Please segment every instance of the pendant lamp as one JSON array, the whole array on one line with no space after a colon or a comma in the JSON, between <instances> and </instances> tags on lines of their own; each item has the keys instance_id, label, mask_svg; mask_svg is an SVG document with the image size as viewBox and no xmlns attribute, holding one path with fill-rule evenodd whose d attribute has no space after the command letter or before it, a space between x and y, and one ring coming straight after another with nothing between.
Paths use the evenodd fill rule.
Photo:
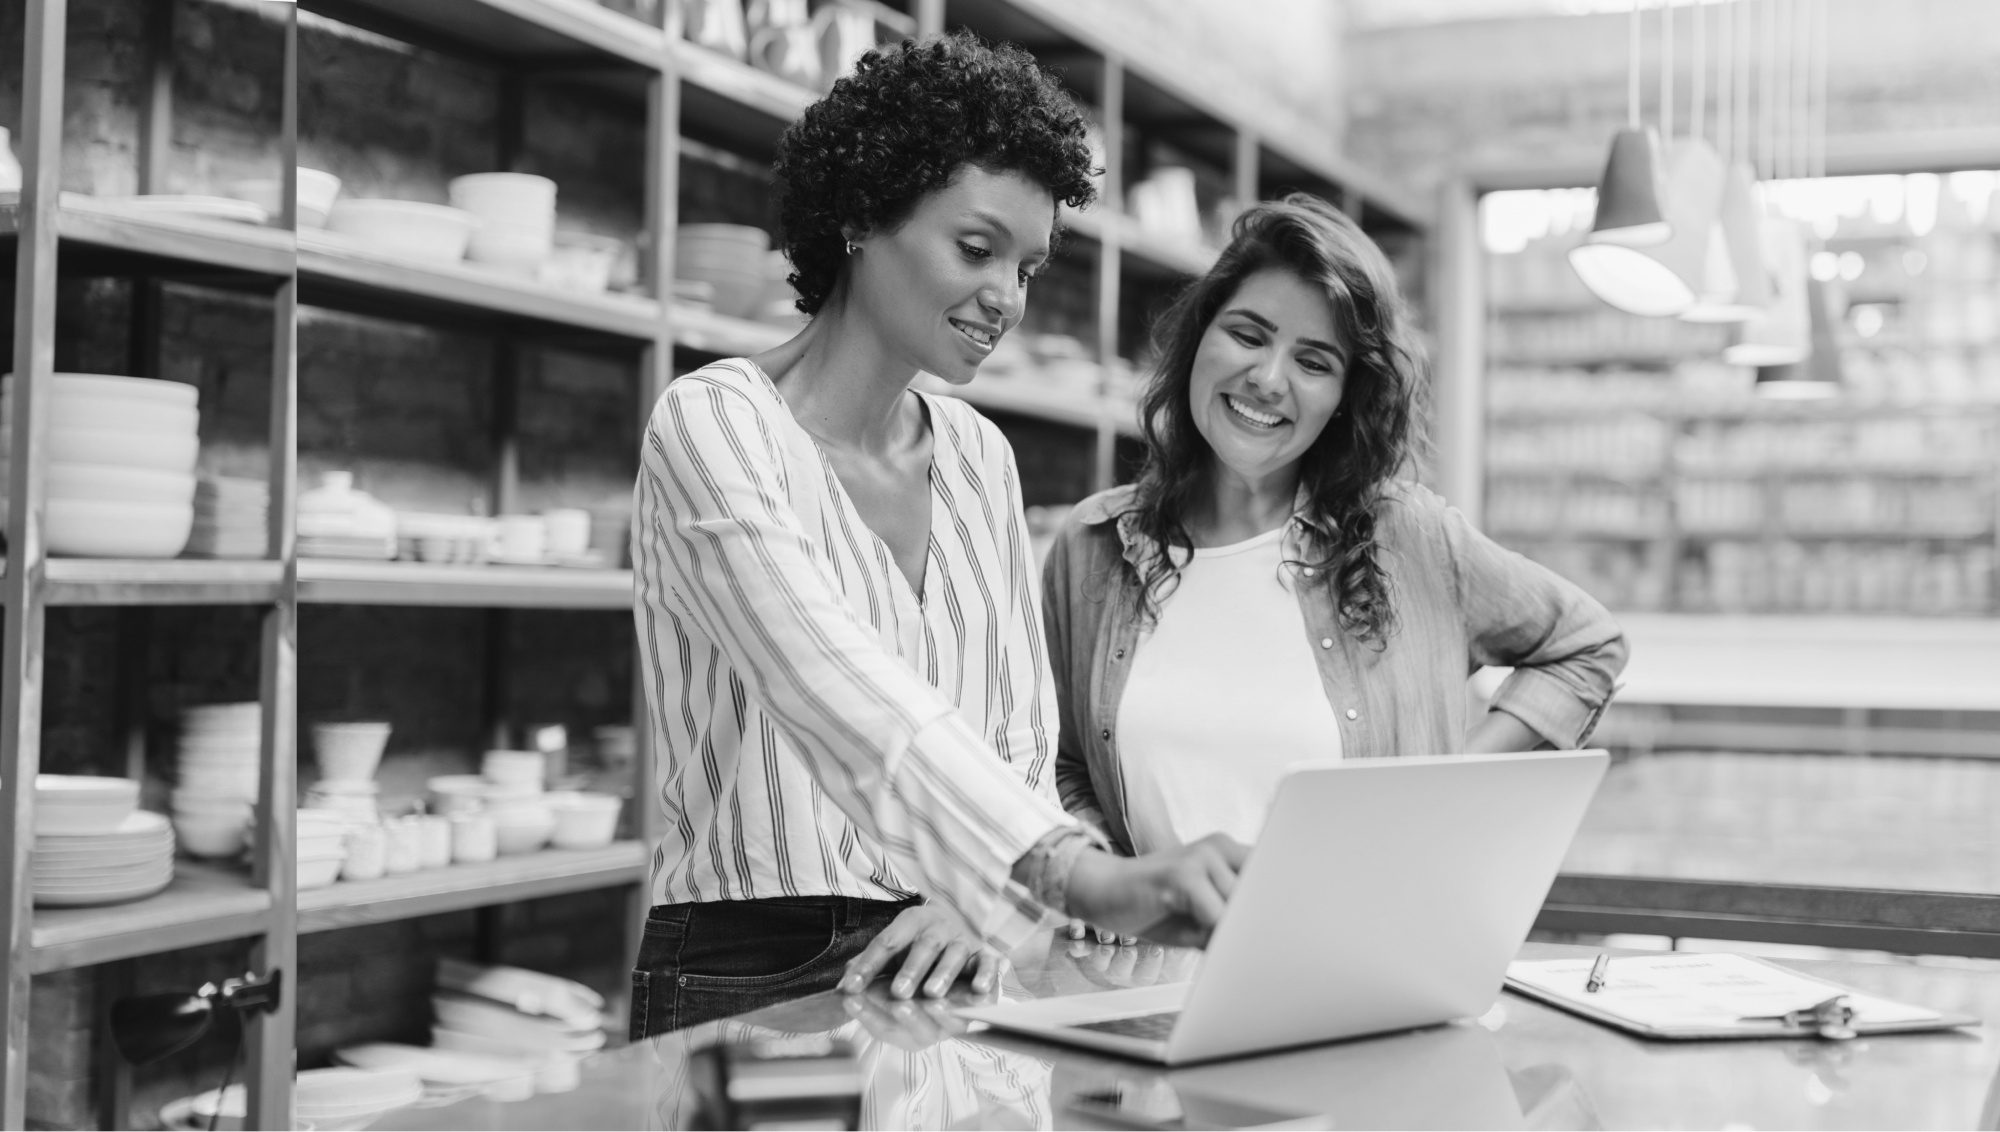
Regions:
<instances>
[{"instance_id":1,"label":"pendant lamp","mask_svg":"<svg viewBox=\"0 0 2000 1132\"><path fill-rule=\"evenodd\" d=\"M1665 243L1672 233L1661 206L1662 174L1661 143L1657 132L1653 127L1627 128L1615 133L1601 182L1589 241L1639 247Z\"/></svg>"},{"instance_id":2,"label":"pendant lamp","mask_svg":"<svg viewBox=\"0 0 2000 1132\"><path fill-rule=\"evenodd\" d=\"M1797 400L1830 398L1838 395L1843 387L1843 374L1839 351L1834 335L1829 296L1823 283L1808 276L1804 290L1808 309L1810 355L1798 364L1758 369L1755 388L1759 395L1771 398Z\"/></svg>"},{"instance_id":3,"label":"pendant lamp","mask_svg":"<svg viewBox=\"0 0 2000 1132\"><path fill-rule=\"evenodd\" d=\"M1702 288L1711 233L1720 211L1725 170L1711 144L1700 138L1685 138L1673 143L1663 204L1670 235L1666 242L1645 248L1601 241L1595 233L1568 254L1573 268L1593 293L1612 306L1635 315L1666 317L1678 315L1693 307Z\"/></svg>"},{"instance_id":4,"label":"pendant lamp","mask_svg":"<svg viewBox=\"0 0 2000 1132\"><path fill-rule=\"evenodd\" d=\"M1728 364L1761 368L1794 365L1804 361L1811 352L1811 324L1805 231L1797 221L1771 216L1762 221L1762 238L1773 294L1770 306L1742 324L1737 341L1724 350L1724 359Z\"/></svg>"},{"instance_id":5,"label":"pendant lamp","mask_svg":"<svg viewBox=\"0 0 2000 1132\"><path fill-rule=\"evenodd\" d=\"M1747 163L1739 161L1725 170L1720 212L1712 236L1706 283L1695 305L1680 316L1686 321L1716 323L1746 321L1756 316L1771 303L1772 287L1761 246L1760 227L1753 189L1754 177Z\"/></svg>"}]
</instances>

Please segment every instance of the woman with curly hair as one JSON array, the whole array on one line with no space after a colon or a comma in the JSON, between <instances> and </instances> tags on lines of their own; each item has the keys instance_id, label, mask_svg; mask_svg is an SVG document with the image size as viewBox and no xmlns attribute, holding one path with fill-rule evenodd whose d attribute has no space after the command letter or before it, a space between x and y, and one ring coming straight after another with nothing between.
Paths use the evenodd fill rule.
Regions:
<instances>
[{"instance_id":1,"label":"woman with curly hair","mask_svg":"<svg viewBox=\"0 0 2000 1132\"><path fill-rule=\"evenodd\" d=\"M1061 710L1057 782L1065 807L1127 852L1160 852L1217 832L1254 842L1279 776L1295 761L1579 746L1595 725L1627 656L1623 636L1604 608L1568 581L1488 540L1434 494L1409 480L1425 364L1386 258L1354 223L1320 199L1301 194L1248 209L1214 267L1180 296L1154 329L1161 357L1141 401L1145 461L1136 483L1088 498L1073 511L1045 563L1046 622ZM1467 729L1465 680L1480 665L1514 666L1484 717Z\"/></svg>"},{"instance_id":2,"label":"woman with curly hair","mask_svg":"<svg viewBox=\"0 0 2000 1132\"><path fill-rule=\"evenodd\" d=\"M1243 855L1220 839L1138 861L1110 854L1055 801L1052 777L1056 708L1013 455L1001 432L962 401L909 389L919 371L963 385L1022 315L1030 280L1051 253L1058 206L1092 199L1084 116L1025 52L951 35L873 51L782 137L775 167L782 232L806 329L774 350L709 365L674 381L651 413L634 496L635 618L666 833L652 858L650 912L635 973L631 1029L635 1039L833 987L859 990L900 955L891 993L941 995L965 972L977 991L996 991L1005 952L1054 912L1173 942L1200 942L1215 922Z\"/></svg>"}]
</instances>

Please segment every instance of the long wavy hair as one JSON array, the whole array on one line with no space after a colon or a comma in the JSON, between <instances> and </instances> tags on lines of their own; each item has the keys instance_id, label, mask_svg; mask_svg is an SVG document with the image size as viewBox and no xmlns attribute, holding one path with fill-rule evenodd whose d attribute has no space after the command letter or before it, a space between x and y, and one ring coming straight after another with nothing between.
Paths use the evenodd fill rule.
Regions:
<instances>
[{"instance_id":1,"label":"long wavy hair","mask_svg":"<svg viewBox=\"0 0 2000 1132\"><path fill-rule=\"evenodd\" d=\"M1355 223L1319 197L1301 193L1250 208L1236 219L1231 242L1208 273L1181 293L1153 327L1158 360L1140 399L1144 461L1136 483L1135 517L1139 530L1163 548L1194 549L1184 519L1210 482L1215 457L1191 415L1190 388L1195 355L1214 318L1249 276L1268 268L1287 269L1324 292L1346 357L1345 383L1339 409L1301 459L1300 475L1306 498L1304 516L1315 530L1305 544L1314 573L1334 587L1342 630L1378 649L1395 630L1396 620L1376 533L1386 483L1415 463L1420 443L1415 426L1427 381L1427 361L1386 257ZM1153 617L1179 577L1172 550L1148 560L1139 581L1145 615Z\"/></svg>"}]
</instances>

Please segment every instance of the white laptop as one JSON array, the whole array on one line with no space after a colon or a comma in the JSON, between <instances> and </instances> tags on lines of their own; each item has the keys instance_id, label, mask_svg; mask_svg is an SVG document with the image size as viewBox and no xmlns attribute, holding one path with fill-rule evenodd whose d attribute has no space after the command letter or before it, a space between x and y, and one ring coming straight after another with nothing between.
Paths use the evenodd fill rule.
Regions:
<instances>
[{"instance_id":1,"label":"white laptop","mask_svg":"<svg viewBox=\"0 0 2000 1132\"><path fill-rule=\"evenodd\" d=\"M1497 998L1506 969L1527 935L1609 761L1606 751L1394 758L1303 764L1288 772L1192 982L963 1008L962 1016L1006 1029L1168 1064L1180 1064L1434 1024L1484 1013Z\"/></svg>"}]
</instances>

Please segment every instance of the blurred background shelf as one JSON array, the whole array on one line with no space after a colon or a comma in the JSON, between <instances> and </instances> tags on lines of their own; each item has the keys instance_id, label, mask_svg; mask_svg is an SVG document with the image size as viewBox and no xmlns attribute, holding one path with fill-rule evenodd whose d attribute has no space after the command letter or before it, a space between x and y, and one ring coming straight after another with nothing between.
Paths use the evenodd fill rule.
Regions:
<instances>
[{"instance_id":1,"label":"blurred background shelf","mask_svg":"<svg viewBox=\"0 0 2000 1132\"><path fill-rule=\"evenodd\" d=\"M298 593L301 603L504 608L587 609L630 609L632 601L632 571L495 565L453 566L405 562L375 562L306 558L298 563Z\"/></svg>"},{"instance_id":2,"label":"blurred background shelf","mask_svg":"<svg viewBox=\"0 0 2000 1132\"><path fill-rule=\"evenodd\" d=\"M272 904L270 892L252 886L249 877L239 868L180 859L175 862L175 878L163 892L137 902L78 908L38 908L32 916L30 966L38 974L253 935L266 930Z\"/></svg>"},{"instance_id":3,"label":"blurred background shelf","mask_svg":"<svg viewBox=\"0 0 2000 1132\"><path fill-rule=\"evenodd\" d=\"M754 355L777 346L797 333L797 328L737 318L717 313L709 308L676 303L671 310L675 346L726 357Z\"/></svg>"},{"instance_id":4,"label":"blurred background shelf","mask_svg":"<svg viewBox=\"0 0 2000 1132\"><path fill-rule=\"evenodd\" d=\"M274 560L208 560L196 559L134 560L51 558L44 569L44 600L51 606L133 606L259 604L278 601L286 591L284 563Z\"/></svg>"},{"instance_id":5,"label":"blurred background shelf","mask_svg":"<svg viewBox=\"0 0 2000 1132\"><path fill-rule=\"evenodd\" d=\"M433 264L376 256L324 233L309 230L301 236L298 257L301 302L402 319L410 319L414 306L449 321L490 323L503 316L511 325L524 318L548 327L608 335L635 345L652 341L660 330L660 305L649 297L612 293L592 293L546 286L525 278L466 264Z\"/></svg>"},{"instance_id":6,"label":"blurred background shelf","mask_svg":"<svg viewBox=\"0 0 2000 1132\"><path fill-rule=\"evenodd\" d=\"M64 192L56 215L59 239L75 244L65 256L81 258L79 263L65 263L65 269L92 266L106 257L151 261L155 270L170 264L185 275L189 267L220 269L224 277L204 280L211 283L230 283L228 275L239 274L260 277L242 282L267 286L292 274L296 249L291 231L234 222L185 219L153 215L138 215L122 207L117 198L99 198L80 193ZM20 218L19 193L0 193L0 238L10 239L18 235Z\"/></svg>"},{"instance_id":7,"label":"blurred background shelf","mask_svg":"<svg viewBox=\"0 0 2000 1132\"><path fill-rule=\"evenodd\" d=\"M496 60L548 68L566 64L585 65L615 62L656 70L664 66L665 35L660 29L587 0L375 0L314 0L312 10L341 21L421 46L444 46Z\"/></svg>"},{"instance_id":8,"label":"blurred background shelf","mask_svg":"<svg viewBox=\"0 0 2000 1132\"><path fill-rule=\"evenodd\" d=\"M331 886L303 891L298 895L298 931L303 934L620 885L644 882L650 850L639 841L623 841L595 850L550 850L499 859L488 863L461 865L362 882L337 882Z\"/></svg>"}]
</instances>

